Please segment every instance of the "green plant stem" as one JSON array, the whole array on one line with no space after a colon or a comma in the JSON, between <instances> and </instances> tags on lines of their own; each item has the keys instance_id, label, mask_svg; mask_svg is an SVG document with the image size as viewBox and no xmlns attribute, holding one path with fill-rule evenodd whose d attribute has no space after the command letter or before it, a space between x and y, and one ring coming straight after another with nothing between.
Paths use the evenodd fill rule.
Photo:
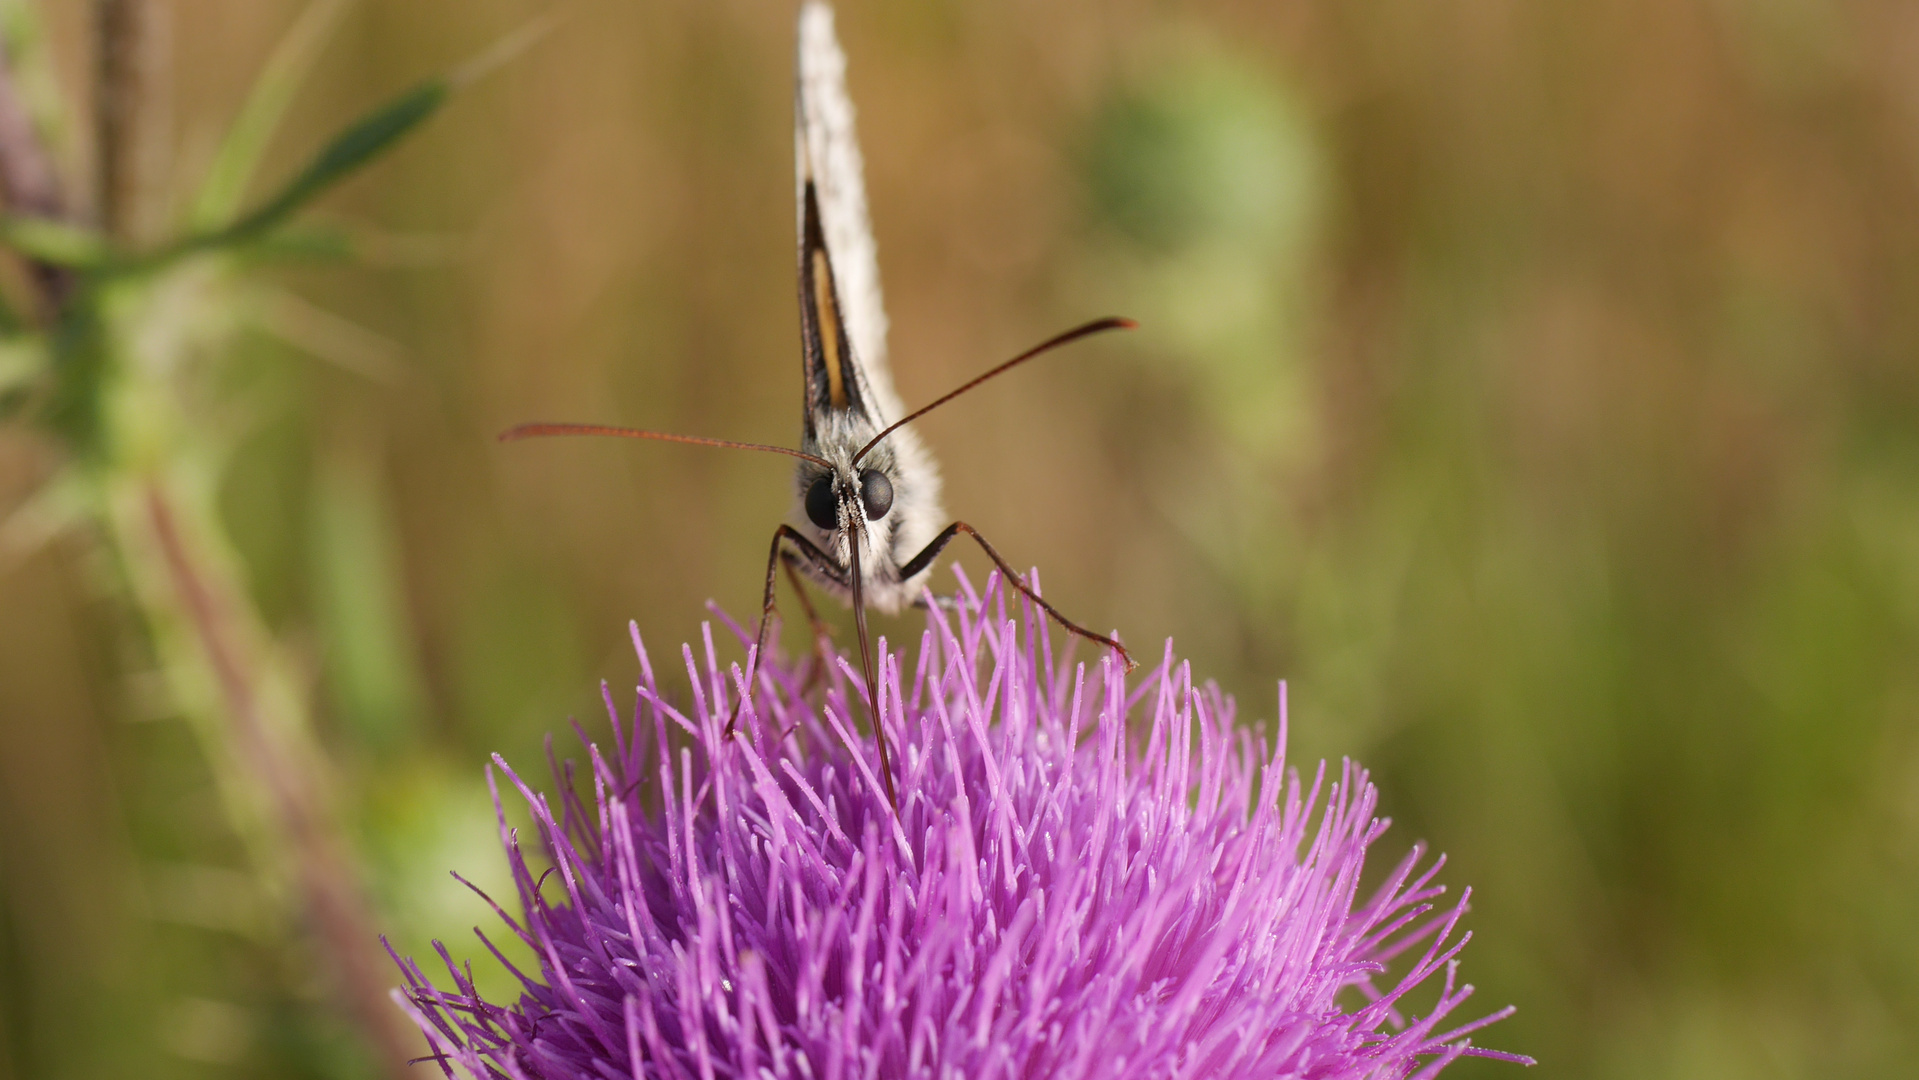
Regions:
<instances>
[{"instance_id":1,"label":"green plant stem","mask_svg":"<svg viewBox=\"0 0 1919 1080\"><path fill-rule=\"evenodd\" d=\"M166 0L93 0L95 84L92 130L97 170L90 216L79 199L67 197L0 53L0 183L7 239L27 257L49 340L56 388L46 416L67 439L97 500L95 511L115 550L179 709L193 722L235 830L249 846L255 873L269 892L303 916L317 962L339 1006L359 1027L385 1074L401 1080L416 1035L388 998L389 970L375 934L353 852L332 805L327 761L312 733L306 692L257 609L216 511L220 455L207 417L191 413L193 357L220 346L179 331L194 318L232 302L236 262L184 258L263 244L314 199L388 150L441 107L456 79L429 79L349 125L274 195L247 214L231 216L286 95L344 0L324 0L277 61L255 118L226 159L220 187L201 208L207 214L181 240L156 242L154 199L167 132Z\"/></svg>"},{"instance_id":2,"label":"green plant stem","mask_svg":"<svg viewBox=\"0 0 1919 1080\"><path fill-rule=\"evenodd\" d=\"M400 1080L412 1042L387 994L388 982L357 869L330 803L324 756L313 740L304 695L252 602L213 508L210 482L192 483L196 425L177 411L172 359L140 355L133 346L144 313L102 318L96 347L108 358L124 393L139 395L130 408L103 410L108 428L101 440L101 505L164 668L183 710L193 716L237 830L248 842L261 880L293 893L337 1001L361 1029L385 1074ZM121 246L143 243L153 141L163 130L164 14L157 0L96 0L98 218L106 235ZM83 293L64 297L66 308L100 301Z\"/></svg>"},{"instance_id":3,"label":"green plant stem","mask_svg":"<svg viewBox=\"0 0 1919 1080\"><path fill-rule=\"evenodd\" d=\"M354 865L324 794L317 752L304 737L307 728L294 695L262 692L260 673L274 670L270 646L251 645L268 641L241 589L194 537L206 529L185 527L176 501L157 477L136 481L131 492L138 511L123 516L123 524L138 534L123 539L153 555L146 565L164 579L137 590L159 636L191 642L190 655L167 656L170 665L193 663L207 676L221 713L220 737L248 790L234 794L271 819L267 834L270 869L296 888L309 926L323 946L338 992L376 1048L389 1075L404 1077L410 1043L387 994L389 982Z\"/></svg>"}]
</instances>

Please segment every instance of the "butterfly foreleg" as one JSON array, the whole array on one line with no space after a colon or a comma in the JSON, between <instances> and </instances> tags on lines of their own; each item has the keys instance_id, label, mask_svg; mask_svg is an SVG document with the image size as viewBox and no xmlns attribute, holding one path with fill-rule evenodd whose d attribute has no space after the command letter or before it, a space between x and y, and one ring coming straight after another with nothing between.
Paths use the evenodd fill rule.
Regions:
<instances>
[{"instance_id":1,"label":"butterfly foreleg","mask_svg":"<svg viewBox=\"0 0 1919 1080\"><path fill-rule=\"evenodd\" d=\"M809 539L791 526L783 523L775 531L770 547L765 579L762 610L755 636L754 648L745 673L745 692L735 706L724 733L729 738L735 729L740 711L754 687L757 662L766 649L768 632L776 611L777 574L782 564L786 567L818 640L823 633L824 627L804 590L800 588L795 569L801 569L820 580L844 585L847 580L845 571Z\"/></svg>"},{"instance_id":2,"label":"butterfly foreleg","mask_svg":"<svg viewBox=\"0 0 1919 1080\"><path fill-rule=\"evenodd\" d=\"M805 695L821 682L835 655L831 629L820 617L803 583L800 571L801 557L790 549L781 551L781 561L790 586L800 601L813 635L817 662L802 686L801 693Z\"/></svg>"},{"instance_id":3,"label":"butterfly foreleg","mask_svg":"<svg viewBox=\"0 0 1919 1080\"><path fill-rule=\"evenodd\" d=\"M1119 655L1129 672L1138 666L1127 651L1116 639L1093 632L1073 622L1041 597L1007 562L977 530L963 521L955 521L944 529L916 555L900 568L901 580L909 580L926 570L948 544L961 532L971 537L1000 570L1005 579L1068 632L1112 649Z\"/></svg>"}]
</instances>

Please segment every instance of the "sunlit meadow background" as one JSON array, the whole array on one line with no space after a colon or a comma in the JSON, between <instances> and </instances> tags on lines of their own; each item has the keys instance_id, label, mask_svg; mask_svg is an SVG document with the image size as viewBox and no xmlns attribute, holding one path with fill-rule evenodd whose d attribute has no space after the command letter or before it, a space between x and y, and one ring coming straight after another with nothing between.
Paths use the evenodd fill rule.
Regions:
<instances>
[{"instance_id":1,"label":"sunlit meadow background","mask_svg":"<svg viewBox=\"0 0 1919 1080\"><path fill-rule=\"evenodd\" d=\"M1471 0L1121 4L970 2L841 5L903 397L914 403L1078 320L1126 313L1142 328L1075 347L926 419L954 513L976 524L1068 611L1154 655L1167 635L1254 718L1273 715L1275 680L1290 679L1297 752L1359 758L1377 770L1399 846L1422 837L1451 855L1447 880L1476 887L1466 971L1488 1004L1521 1006L1486 1039L1564 1077L1919 1077L1919 8L1899 0L1610 0L1572 5ZM339 21L250 190L264 194L352 117L549 12L558 23L310 214L370 237L355 260L249 271L268 303L215 358L193 435L221 445L217 505L247 589L296 673L376 924L417 955L438 935L466 956L485 908L445 875L500 878L481 764L491 750L532 766L570 716L601 732L597 682L633 683L628 618L663 652L697 633L706 599L748 614L791 477L779 459L592 440L499 446L492 435L524 419L597 420L776 443L797 437L798 394L791 155L792 5L631 0L363 0ZM0 1077L394 1077L341 1000L297 900L262 874L165 679L112 547L84 520L0 565ZM164 224L190 196L261 65L304 6L296 0L173 0L142 213ZM66 450L27 412L0 423L0 516L59 472ZM60 96L83 102L90 80L87 2L39 3ZM60 150L69 181L84 188L84 139ZM1519 1076L1516 1066L1464 1063L1449 1076Z\"/></svg>"}]
</instances>

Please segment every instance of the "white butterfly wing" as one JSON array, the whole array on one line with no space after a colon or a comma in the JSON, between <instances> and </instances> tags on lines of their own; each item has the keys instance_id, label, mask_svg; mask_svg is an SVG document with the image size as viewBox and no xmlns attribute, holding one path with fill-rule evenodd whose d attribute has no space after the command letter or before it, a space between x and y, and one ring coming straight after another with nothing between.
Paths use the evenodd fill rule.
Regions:
<instances>
[{"instance_id":1,"label":"white butterfly wing","mask_svg":"<svg viewBox=\"0 0 1919 1080\"><path fill-rule=\"evenodd\" d=\"M816 188L821 226L838 288L840 309L855 360L880 416L889 421L904 414L890 378L886 340L888 323L884 308L863 177L863 163L855 132L853 107L845 86L845 58L835 35L833 9L815 0L804 5L799 16L796 109L796 190L803 231L805 184L810 177Z\"/></svg>"},{"instance_id":2,"label":"white butterfly wing","mask_svg":"<svg viewBox=\"0 0 1919 1080\"><path fill-rule=\"evenodd\" d=\"M807 400L805 446L832 459L853 452L880 428L905 414L891 381L886 343L887 321L883 305L851 103L845 87L845 59L835 35L832 9L812 0L800 12L796 106L796 193L798 205L802 339ZM868 524L865 536L872 549L862 561L865 603L891 612L916 598L925 571L906 582L896 578L897 568L931 542L944 525L938 470L930 453L910 426L896 429L882 446L893 478L893 511ZM815 539L830 544L837 539L822 532ZM805 466L796 475L807 484Z\"/></svg>"}]
</instances>

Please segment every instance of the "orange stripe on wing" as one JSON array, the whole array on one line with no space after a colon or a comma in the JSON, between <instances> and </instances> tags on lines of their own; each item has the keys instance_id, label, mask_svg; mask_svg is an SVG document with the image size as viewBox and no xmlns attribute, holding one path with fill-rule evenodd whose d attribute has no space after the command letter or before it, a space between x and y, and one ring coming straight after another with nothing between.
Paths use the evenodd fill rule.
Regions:
<instances>
[{"instance_id":1,"label":"orange stripe on wing","mask_svg":"<svg viewBox=\"0 0 1919 1080\"><path fill-rule=\"evenodd\" d=\"M824 248L815 248L812 253L813 261L812 279L816 310L819 314L819 333L828 384L829 400L834 408L845 409L848 405L843 369L844 343L841 336L843 323L835 302L834 287L829 258Z\"/></svg>"}]
</instances>

